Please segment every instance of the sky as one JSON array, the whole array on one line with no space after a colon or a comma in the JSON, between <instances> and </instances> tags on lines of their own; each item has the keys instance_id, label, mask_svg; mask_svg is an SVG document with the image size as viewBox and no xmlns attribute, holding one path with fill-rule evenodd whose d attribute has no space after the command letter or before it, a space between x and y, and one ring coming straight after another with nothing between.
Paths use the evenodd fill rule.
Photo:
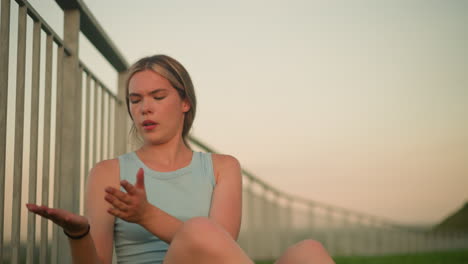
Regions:
<instances>
[{"instance_id":1,"label":"sky","mask_svg":"<svg viewBox=\"0 0 468 264\"><path fill-rule=\"evenodd\" d=\"M235 156L244 168L282 191L306 198L390 219L404 224L436 224L468 201L468 48L468 1L439 1L405 0L383 1L296 1L217 1L211 0L189 1L99 1L85 0L86 5L130 64L144 56L163 53L176 58L187 68L194 82L198 103L192 134L219 152ZM82 35L80 41L80 57L111 89L115 89L117 74ZM54 1L30 0L32 4L59 35L63 36L62 13Z\"/></svg>"}]
</instances>

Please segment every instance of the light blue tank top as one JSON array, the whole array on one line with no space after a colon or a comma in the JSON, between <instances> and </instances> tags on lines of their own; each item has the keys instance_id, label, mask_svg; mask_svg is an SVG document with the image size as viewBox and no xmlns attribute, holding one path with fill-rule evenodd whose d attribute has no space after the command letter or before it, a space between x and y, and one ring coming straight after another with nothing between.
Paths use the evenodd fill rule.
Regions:
<instances>
[{"instance_id":1,"label":"light blue tank top","mask_svg":"<svg viewBox=\"0 0 468 264\"><path fill-rule=\"evenodd\" d=\"M185 221L193 217L202 216L208 217L211 204L212 194L215 184L211 153L193 152L191 163L186 167L170 172L157 172L147 167L138 157L135 152L131 152L119 156L120 176L121 180L126 180L133 184L136 182L136 174L139 168L143 168L145 177L145 185L148 201L159 208L182 221ZM122 264L130 263L135 264L151 263L152 264L162 263L168 249L169 245L148 231L138 224L130 223L116 217L114 229L114 236L117 259L117 263Z\"/></svg>"}]
</instances>

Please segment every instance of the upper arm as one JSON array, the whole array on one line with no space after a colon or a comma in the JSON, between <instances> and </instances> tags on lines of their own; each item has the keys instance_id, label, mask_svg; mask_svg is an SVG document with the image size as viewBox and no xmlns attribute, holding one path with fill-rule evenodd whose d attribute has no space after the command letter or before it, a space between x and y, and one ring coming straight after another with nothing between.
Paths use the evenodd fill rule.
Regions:
<instances>
[{"instance_id":1,"label":"upper arm","mask_svg":"<svg viewBox=\"0 0 468 264\"><path fill-rule=\"evenodd\" d=\"M242 213L242 178L240 165L237 159L228 155L212 154L214 170L217 184L214 189L213 194L209 217L222 226L232 236L234 240L237 240L240 229Z\"/></svg>"},{"instance_id":2,"label":"upper arm","mask_svg":"<svg viewBox=\"0 0 468 264\"><path fill-rule=\"evenodd\" d=\"M85 214L91 226L90 232L99 258L105 264L112 262L113 246L114 220L114 216L108 213L109 203L104 199L105 195L105 188L109 186L119 189L120 187L120 172L118 159L112 159L99 162L91 170L87 180L85 198Z\"/></svg>"}]
</instances>

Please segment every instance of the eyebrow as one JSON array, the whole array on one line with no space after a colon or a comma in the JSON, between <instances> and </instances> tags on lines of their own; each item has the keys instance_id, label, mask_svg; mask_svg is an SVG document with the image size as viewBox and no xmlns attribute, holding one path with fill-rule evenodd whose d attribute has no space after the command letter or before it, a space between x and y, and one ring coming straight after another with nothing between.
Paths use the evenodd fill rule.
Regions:
<instances>
[{"instance_id":1,"label":"eyebrow","mask_svg":"<svg viewBox=\"0 0 468 264\"><path fill-rule=\"evenodd\" d=\"M150 95L163 91L166 91L166 89L162 88L158 88L160 89L156 89L148 93ZM127 96L131 97L129 96L141 96L141 94L137 93L131 93Z\"/></svg>"}]
</instances>

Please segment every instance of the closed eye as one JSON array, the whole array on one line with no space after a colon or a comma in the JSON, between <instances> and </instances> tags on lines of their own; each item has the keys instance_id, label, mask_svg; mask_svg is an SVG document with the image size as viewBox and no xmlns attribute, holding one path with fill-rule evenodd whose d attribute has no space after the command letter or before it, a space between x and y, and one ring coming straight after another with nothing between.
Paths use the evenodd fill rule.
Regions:
<instances>
[{"instance_id":1,"label":"closed eye","mask_svg":"<svg viewBox=\"0 0 468 264\"><path fill-rule=\"evenodd\" d=\"M131 94L127 97L132 104L138 103L141 99L141 96L136 94Z\"/></svg>"}]
</instances>

